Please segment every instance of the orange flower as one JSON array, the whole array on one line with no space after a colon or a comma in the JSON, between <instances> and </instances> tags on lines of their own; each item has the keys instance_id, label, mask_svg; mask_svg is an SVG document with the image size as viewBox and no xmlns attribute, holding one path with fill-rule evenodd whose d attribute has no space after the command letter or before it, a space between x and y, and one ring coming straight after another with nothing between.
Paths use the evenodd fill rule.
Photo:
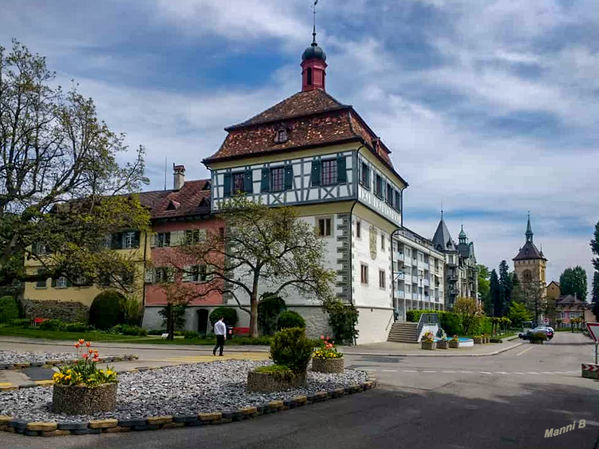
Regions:
<instances>
[{"instance_id":1,"label":"orange flower","mask_svg":"<svg viewBox=\"0 0 599 449\"><path fill-rule=\"evenodd\" d=\"M91 346L91 341L90 343L89 341L85 343L88 348Z\"/></svg>"},{"instance_id":2,"label":"orange flower","mask_svg":"<svg viewBox=\"0 0 599 449\"><path fill-rule=\"evenodd\" d=\"M81 345L77 342L74 344L75 348L79 348L80 346Z\"/></svg>"},{"instance_id":3,"label":"orange flower","mask_svg":"<svg viewBox=\"0 0 599 449\"><path fill-rule=\"evenodd\" d=\"M99 360L99 358L97 357L95 357L91 360L94 362L98 362Z\"/></svg>"},{"instance_id":4,"label":"orange flower","mask_svg":"<svg viewBox=\"0 0 599 449\"><path fill-rule=\"evenodd\" d=\"M95 351L94 350L90 348L88 351L89 354L91 354Z\"/></svg>"},{"instance_id":5,"label":"orange flower","mask_svg":"<svg viewBox=\"0 0 599 449\"><path fill-rule=\"evenodd\" d=\"M79 339L79 342L78 340L79 344L83 344L85 341L83 339Z\"/></svg>"},{"instance_id":6,"label":"orange flower","mask_svg":"<svg viewBox=\"0 0 599 449\"><path fill-rule=\"evenodd\" d=\"M98 356L99 353L98 350L95 350L93 351L95 356Z\"/></svg>"},{"instance_id":7,"label":"orange flower","mask_svg":"<svg viewBox=\"0 0 599 449\"><path fill-rule=\"evenodd\" d=\"M89 357L88 354L83 354L82 357L83 359L87 359Z\"/></svg>"}]
</instances>

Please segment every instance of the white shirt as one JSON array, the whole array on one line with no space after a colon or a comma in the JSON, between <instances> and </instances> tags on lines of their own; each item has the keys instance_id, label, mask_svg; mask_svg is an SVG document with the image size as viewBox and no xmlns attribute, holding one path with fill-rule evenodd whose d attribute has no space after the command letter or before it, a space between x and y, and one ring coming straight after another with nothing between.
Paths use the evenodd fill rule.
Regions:
<instances>
[{"instance_id":1,"label":"white shirt","mask_svg":"<svg viewBox=\"0 0 599 449\"><path fill-rule=\"evenodd\" d=\"M215 324L214 329L215 335L222 335L226 336L227 329L225 323L222 321L217 321Z\"/></svg>"}]
</instances>

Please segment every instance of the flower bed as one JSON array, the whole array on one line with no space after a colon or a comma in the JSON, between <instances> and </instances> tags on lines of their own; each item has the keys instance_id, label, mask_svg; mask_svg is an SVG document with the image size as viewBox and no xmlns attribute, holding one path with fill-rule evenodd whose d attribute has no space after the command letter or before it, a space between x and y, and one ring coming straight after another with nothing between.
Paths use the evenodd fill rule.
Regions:
<instances>
[{"instance_id":1,"label":"flower bed","mask_svg":"<svg viewBox=\"0 0 599 449\"><path fill-rule=\"evenodd\" d=\"M317 372L328 373L341 373L344 369L344 363L343 354L336 349L333 341L329 337L321 336L321 342L319 347L314 351L312 361L312 370Z\"/></svg>"},{"instance_id":2,"label":"flower bed","mask_svg":"<svg viewBox=\"0 0 599 449\"><path fill-rule=\"evenodd\" d=\"M308 371L305 386L286 391L270 393L250 393L245 390L248 372L260 366L266 366L270 362L227 360L217 362L175 366L137 372L127 372L119 375L116 407L113 411L97 413L90 415L66 415L53 412L51 408L52 388L36 387L10 391L0 392L0 414L24 421L65 422L80 423L98 419L139 420L149 416L188 416L217 411L225 412L246 407L256 407L274 400L290 400L299 395L311 396L318 392L347 388L366 382L368 379L367 372L347 369L342 374L327 374Z\"/></svg>"}]
</instances>

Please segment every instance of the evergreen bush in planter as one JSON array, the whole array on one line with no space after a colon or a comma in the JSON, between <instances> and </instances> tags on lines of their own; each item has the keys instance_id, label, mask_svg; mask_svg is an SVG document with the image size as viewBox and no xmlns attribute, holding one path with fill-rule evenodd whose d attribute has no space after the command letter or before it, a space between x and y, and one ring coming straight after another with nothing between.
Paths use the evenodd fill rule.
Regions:
<instances>
[{"instance_id":1,"label":"evergreen bush in planter","mask_svg":"<svg viewBox=\"0 0 599 449\"><path fill-rule=\"evenodd\" d=\"M305 330L301 328L289 328L278 332L272 339L270 351L274 365L259 368L248 373L248 382L247 387L249 391L262 392L280 391L304 385L306 380L306 372L313 350L313 344L305 335Z\"/></svg>"}]
</instances>

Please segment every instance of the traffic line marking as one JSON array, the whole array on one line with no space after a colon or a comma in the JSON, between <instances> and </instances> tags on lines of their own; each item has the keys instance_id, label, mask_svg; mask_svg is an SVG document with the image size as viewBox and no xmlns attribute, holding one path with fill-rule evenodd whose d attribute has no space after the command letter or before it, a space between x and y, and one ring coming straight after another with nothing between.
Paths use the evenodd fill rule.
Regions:
<instances>
[{"instance_id":1,"label":"traffic line marking","mask_svg":"<svg viewBox=\"0 0 599 449\"><path fill-rule=\"evenodd\" d=\"M397 372L397 370L385 369L381 370L384 372Z\"/></svg>"},{"instance_id":2,"label":"traffic line marking","mask_svg":"<svg viewBox=\"0 0 599 449\"><path fill-rule=\"evenodd\" d=\"M491 372L481 371L478 373L483 374L492 375L493 373Z\"/></svg>"},{"instance_id":3,"label":"traffic line marking","mask_svg":"<svg viewBox=\"0 0 599 449\"><path fill-rule=\"evenodd\" d=\"M435 373L438 371L428 370L424 370L421 372L428 373Z\"/></svg>"},{"instance_id":4,"label":"traffic line marking","mask_svg":"<svg viewBox=\"0 0 599 449\"><path fill-rule=\"evenodd\" d=\"M404 372L406 372L415 373L419 371L415 370L402 370Z\"/></svg>"},{"instance_id":5,"label":"traffic line marking","mask_svg":"<svg viewBox=\"0 0 599 449\"><path fill-rule=\"evenodd\" d=\"M456 371L447 370L445 370L441 372L445 373L456 373Z\"/></svg>"},{"instance_id":6,"label":"traffic line marking","mask_svg":"<svg viewBox=\"0 0 599 449\"><path fill-rule=\"evenodd\" d=\"M516 354L516 356L520 356L528 351L529 351L534 348L534 346L530 346L532 347L527 348L520 352L521 353Z\"/></svg>"},{"instance_id":7,"label":"traffic line marking","mask_svg":"<svg viewBox=\"0 0 599 449\"><path fill-rule=\"evenodd\" d=\"M474 373L471 371L467 371L463 370L461 371L459 372L461 373L470 374Z\"/></svg>"}]
</instances>

